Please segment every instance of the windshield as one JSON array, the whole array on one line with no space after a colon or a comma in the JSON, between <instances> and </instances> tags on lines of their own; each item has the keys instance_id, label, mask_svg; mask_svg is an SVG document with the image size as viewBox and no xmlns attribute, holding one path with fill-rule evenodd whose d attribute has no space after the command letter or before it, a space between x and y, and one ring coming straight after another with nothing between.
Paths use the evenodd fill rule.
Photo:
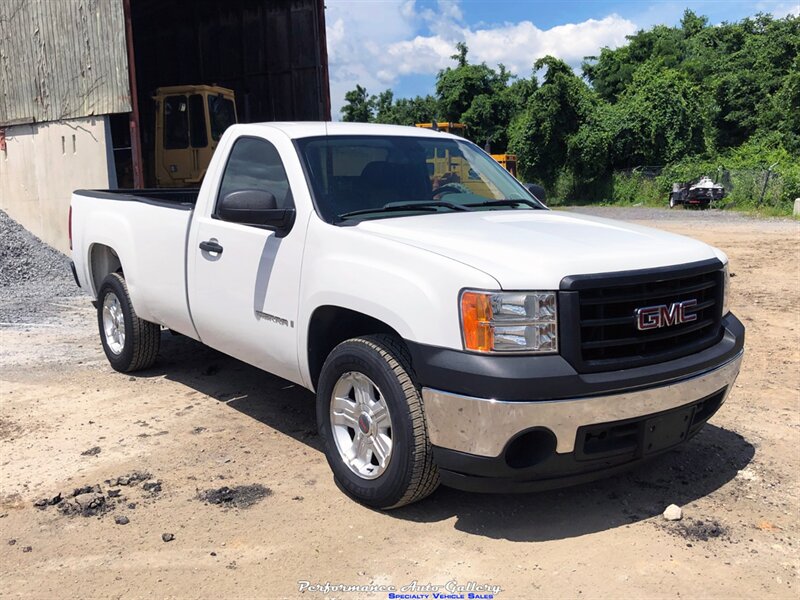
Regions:
<instances>
[{"instance_id":1,"label":"windshield","mask_svg":"<svg viewBox=\"0 0 800 600\"><path fill-rule=\"evenodd\" d=\"M318 209L325 220L332 223L348 220L359 220L466 210L501 210L543 208L525 188L477 146L467 141L448 138L393 136L327 136L297 140L298 150L306 165Z\"/></svg>"}]
</instances>

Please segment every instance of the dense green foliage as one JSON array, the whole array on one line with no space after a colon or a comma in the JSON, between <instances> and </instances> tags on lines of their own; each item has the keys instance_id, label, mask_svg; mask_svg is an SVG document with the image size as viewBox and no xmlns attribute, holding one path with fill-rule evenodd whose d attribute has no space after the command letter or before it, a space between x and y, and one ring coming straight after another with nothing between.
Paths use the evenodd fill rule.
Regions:
<instances>
[{"instance_id":1,"label":"dense green foliage","mask_svg":"<svg viewBox=\"0 0 800 600\"><path fill-rule=\"evenodd\" d=\"M372 97L360 85L346 95L343 120L407 124L440 120L466 123L468 137L480 145L489 144L493 152L512 152L518 155L520 177L545 184L552 198L565 201L665 202L672 182L692 180L707 174L729 188L728 203L749 206L760 202L787 211L792 199L800 196L800 17L777 19L764 15L711 27L705 18L687 10L678 27L657 26L630 36L626 45L614 50L604 48L597 57L587 57L582 66L582 77L557 57L546 56L533 63L534 76L528 79L512 77L502 65L497 69L469 62L467 46L459 43L454 66L438 72L435 95L395 100L391 89Z\"/></svg>"}]
</instances>

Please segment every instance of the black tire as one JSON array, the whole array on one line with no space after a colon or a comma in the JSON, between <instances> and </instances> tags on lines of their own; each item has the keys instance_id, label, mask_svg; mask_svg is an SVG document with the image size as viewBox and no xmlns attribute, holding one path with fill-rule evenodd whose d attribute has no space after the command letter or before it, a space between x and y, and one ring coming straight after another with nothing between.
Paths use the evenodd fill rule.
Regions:
<instances>
[{"instance_id":1,"label":"black tire","mask_svg":"<svg viewBox=\"0 0 800 600\"><path fill-rule=\"evenodd\" d=\"M325 453L337 484L350 497L365 505L383 510L400 507L420 500L431 494L439 484L438 470L434 464L421 395L416 384L407 351L401 340L391 335L371 335L344 341L333 350L324 363L317 388L317 422ZM390 412L392 427L392 444L391 457L383 473L374 479L364 479L352 471L341 457L332 433L330 407L333 390L342 375L349 372L356 372L365 375L380 389Z\"/></svg>"},{"instance_id":2,"label":"black tire","mask_svg":"<svg viewBox=\"0 0 800 600\"><path fill-rule=\"evenodd\" d=\"M148 368L153 365L157 357L160 346L160 326L140 319L136 314L133 308L125 281L120 273L111 273L103 281L98 292L97 307L98 325L102 345L107 358L112 368L118 371L127 373ZM104 328L104 304L106 299L111 293L115 296L122 310L125 335L121 350L115 352L109 345Z\"/></svg>"}]
</instances>

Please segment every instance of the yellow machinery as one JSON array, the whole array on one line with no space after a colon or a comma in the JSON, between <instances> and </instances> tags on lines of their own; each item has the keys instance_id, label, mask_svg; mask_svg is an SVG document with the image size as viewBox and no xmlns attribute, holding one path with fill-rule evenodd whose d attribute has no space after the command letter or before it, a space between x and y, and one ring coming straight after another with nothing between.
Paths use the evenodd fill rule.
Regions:
<instances>
[{"instance_id":1,"label":"yellow machinery","mask_svg":"<svg viewBox=\"0 0 800 600\"><path fill-rule=\"evenodd\" d=\"M486 196L490 195L486 186L477 174L471 170L468 163L461 156L452 156L449 150L434 149L433 154L427 158L433 189L441 187L447 184L460 183L469 189L474 193ZM437 122L434 127L434 123L418 123L415 127L434 129L463 137L466 129L465 125L459 123Z\"/></svg>"},{"instance_id":2,"label":"yellow machinery","mask_svg":"<svg viewBox=\"0 0 800 600\"><path fill-rule=\"evenodd\" d=\"M218 142L227 127L237 122L234 91L222 87L201 85L184 85L158 88L153 98L156 103L155 174L158 187L188 187L197 186L201 183Z\"/></svg>"},{"instance_id":3,"label":"yellow machinery","mask_svg":"<svg viewBox=\"0 0 800 600\"><path fill-rule=\"evenodd\" d=\"M439 122L435 123L418 123L414 126L421 128L434 129L462 137L465 137L466 126L462 123L444 122Z\"/></svg>"},{"instance_id":4,"label":"yellow machinery","mask_svg":"<svg viewBox=\"0 0 800 600\"><path fill-rule=\"evenodd\" d=\"M495 160L505 169L512 175L515 177L517 176L517 156L513 154L492 154L491 157Z\"/></svg>"},{"instance_id":5,"label":"yellow machinery","mask_svg":"<svg viewBox=\"0 0 800 600\"><path fill-rule=\"evenodd\" d=\"M443 122L437 122L435 128L433 123L417 123L416 127L431 129L435 129L462 137L465 137L466 129L466 125L461 123ZM492 158L498 162L502 167L515 177L517 176L517 159L516 155L510 154L491 154ZM444 170L443 164L440 170Z\"/></svg>"}]
</instances>

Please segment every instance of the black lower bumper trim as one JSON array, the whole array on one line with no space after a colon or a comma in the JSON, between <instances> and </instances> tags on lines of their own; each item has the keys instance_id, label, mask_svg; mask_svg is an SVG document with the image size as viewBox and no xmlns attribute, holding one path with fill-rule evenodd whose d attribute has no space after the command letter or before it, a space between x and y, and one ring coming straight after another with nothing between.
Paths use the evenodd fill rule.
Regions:
<instances>
[{"instance_id":1,"label":"black lower bumper trim","mask_svg":"<svg viewBox=\"0 0 800 600\"><path fill-rule=\"evenodd\" d=\"M459 490L480 493L521 493L540 492L569 487L602 479L630 470L644 463L655 455L594 471L544 479L526 480L475 476L440 468L439 473L441 484Z\"/></svg>"}]
</instances>

